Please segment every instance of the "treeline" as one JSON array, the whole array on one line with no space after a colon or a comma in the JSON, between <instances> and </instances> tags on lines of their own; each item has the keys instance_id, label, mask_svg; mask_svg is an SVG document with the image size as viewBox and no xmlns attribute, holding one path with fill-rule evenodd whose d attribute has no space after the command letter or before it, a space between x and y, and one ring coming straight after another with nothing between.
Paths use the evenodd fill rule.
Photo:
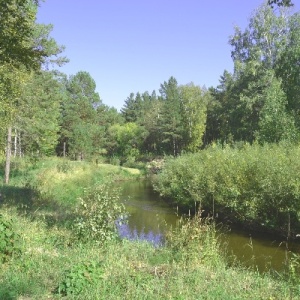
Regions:
<instances>
[{"instance_id":1,"label":"treeline","mask_svg":"<svg viewBox=\"0 0 300 300\"><path fill-rule=\"evenodd\" d=\"M166 155L177 156L186 152L196 152L217 141L224 144L233 144L240 141L252 143L275 143L285 140L298 143L300 122L300 63L300 17L298 13L291 14L291 8L283 7L273 8L265 3L253 13L246 29L236 28L229 41L232 47L232 56L234 63L233 74L225 70L221 77L219 86L206 89L191 83L180 86L175 78L171 77L160 85L159 94L146 92L131 93L125 101L120 112L104 104L96 91L96 84L88 72L82 71L69 77L57 71L48 71L46 67L49 63L63 64L67 59L58 56L63 49L50 38L51 26L37 25L30 13L32 7L21 6L9 9L28 9L28 33L16 37L21 40L27 36L27 40L20 44L19 52L31 42L33 53L31 64L21 57L17 64L8 52L1 60L1 130L0 142L3 150L11 144L11 153L16 156L31 155L50 155L67 156L73 159L89 159L103 156L120 163L130 163L142 158ZM5 39L1 39L3 49L10 49ZM12 26L9 18L6 26Z\"/></svg>"}]
</instances>

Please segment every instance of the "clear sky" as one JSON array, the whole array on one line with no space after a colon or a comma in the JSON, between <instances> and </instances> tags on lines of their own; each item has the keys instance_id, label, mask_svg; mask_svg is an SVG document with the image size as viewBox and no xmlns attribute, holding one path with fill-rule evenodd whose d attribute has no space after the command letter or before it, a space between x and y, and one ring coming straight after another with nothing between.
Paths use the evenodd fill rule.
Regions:
<instances>
[{"instance_id":1,"label":"clear sky","mask_svg":"<svg viewBox=\"0 0 300 300\"><path fill-rule=\"evenodd\" d=\"M104 104L120 109L131 92L158 91L161 83L168 80L170 76L174 76L180 85L192 82L197 85L209 87L218 85L219 79L225 69L231 72L233 67L228 39L234 32L234 25L245 28L253 11L262 4L264 0L46 0L39 9L37 22L55 25L52 35L58 43L66 46L65 54L71 61L59 70L73 76L79 71L88 71L97 84L97 90ZM295 12L300 9L300 0L293 0Z\"/></svg>"}]
</instances>

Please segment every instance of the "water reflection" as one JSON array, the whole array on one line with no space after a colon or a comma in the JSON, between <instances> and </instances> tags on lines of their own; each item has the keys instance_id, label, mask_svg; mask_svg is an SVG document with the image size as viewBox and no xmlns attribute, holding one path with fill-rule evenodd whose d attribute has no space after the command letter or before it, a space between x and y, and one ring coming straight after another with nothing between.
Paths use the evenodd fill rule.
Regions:
<instances>
[{"instance_id":1,"label":"water reflection","mask_svg":"<svg viewBox=\"0 0 300 300\"><path fill-rule=\"evenodd\" d=\"M176 225L179 219L176 214L176 210L162 200L153 190L150 181L146 181L126 182L122 184L122 195L121 199L129 213L128 223L119 227L119 232L120 236L125 238L146 240L151 242L156 245L162 245L163 239L166 229ZM270 268L279 271L286 269L286 255L290 255L286 250L285 241L256 233L233 229L220 235L227 257L231 260L237 259L245 265L260 271L270 270ZM289 244L289 251L300 253L300 244Z\"/></svg>"},{"instance_id":2,"label":"water reflection","mask_svg":"<svg viewBox=\"0 0 300 300\"><path fill-rule=\"evenodd\" d=\"M150 181L127 182L123 183L122 194L121 199L125 206L129 214L129 216L126 224L119 226L119 235L124 238L146 240L156 245L160 245L163 243L165 231L172 226L174 226L179 218L172 207L160 199L159 195L153 191Z\"/></svg>"}]
</instances>

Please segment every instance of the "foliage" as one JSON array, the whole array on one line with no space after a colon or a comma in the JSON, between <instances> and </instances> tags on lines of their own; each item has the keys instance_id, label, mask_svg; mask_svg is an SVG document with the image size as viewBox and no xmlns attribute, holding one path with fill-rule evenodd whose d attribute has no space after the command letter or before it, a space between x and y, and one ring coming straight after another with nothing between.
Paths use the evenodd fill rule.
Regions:
<instances>
[{"instance_id":1,"label":"foliage","mask_svg":"<svg viewBox=\"0 0 300 300\"><path fill-rule=\"evenodd\" d=\"M1 44L0 49L1 47L0 58L1 64L5 63L17 66L24 65L30 68L34 66L36 68L43 51L32 47L32 40L34 24L36 13L36 7L32 1L21 1L9 0L7 1L1 0L0 4L1 12L0 38Z\"/></svg>"},{"instance_id":2,"label":"foliage","mask_svg":"<svg viewBox=\"0 0 300 300\"><path fill-rule=\"evenodd\" d=\"M286 109L287 101L286 96L282 89L279 81L275 78L271 76L270 83L269 87L267 87L264 95L265 99L265 103L262 109L261 109L258 126L257 137L258 141L263 142L271 142L269 143L279 142L283 140L297 141L297 136L296 129L293 117L288 113Z\"/></svg>"},{"instance_id":3,"label":"foliage","mask_svg":"<svg viewBox=\"0 0 300 300\"><path fill-rule=\"evenodd\" d=\"M48 72L40 72L32 75L31 78L22 89L22 95L18 102L18 112L14 124L14 134L15 142L13 146L14 153L19 155L23 154L27 155L33 153L41 155L52 155L54 152L57 144L59 127L60 105L64 95L61 91L61 85L56 79L54 73Z\"/></svg>"},{"instance_id":4,"label":"foliage","mask_svg":"<svg viewBox=\"0 0 300 300\"><path fill-rule=\"evenodd\" d=\"M288 270L285 274L290 285L292 294L295 293L296 295L299 291L300 285L300 279L299 275L300 269L300 258L299 254L293 253L288 253L289 257L290 256L287 263L288 266Z\"/></svg>"},{"instance_id":5,"label":"foliage","mask_svg":"<svg viewBox=\"0 0 300 300\"><path fill-rule=\"evenodd\" d=\"M125 207L120 203L119 198L118 191L114 190L111 185L107 186L101 185L90 190L86 190L84 195L80 200L80 207L77 212L78 216L74 223L74 230L76 238L81 242L87 243L88 242L94 242L98 244L102 244L106 241L116 239L118 235L116 224L118 222L122 223L125 218Z\"/></svg>"},{"instance_id":6,"label":"foliage","mask_svg":"<svg viewBox=\"0 0 300 300\"><path fill-rule=\"evenodd\" d=\"M215 89L210 89L211 97L209 104L207 124L205 139L206 144L218 140L228 143L236 141L246 141L251 143L256 140L267 142L277 142L283 140L297 140L299 136L295 134L298 130L299 124L298 83L299 67L297 61L299 45L299 14L291 14L287 8L279 8L275 12L270 6L263 4L253 13L245 30L236 27L234 32L229 41L232 47L232 56L234 63L234 71L232 75L225 71L221 78L219 86Z\"/></svg>"},{"instance_id":7,"label":"foliage","mask_svg":"<svg viewBox=\"0 0 300 300\"><path fill-rule=\"evenodd\" d=\"M185 260L187 264L192 264L196 262L201 263L208 262L212 265L219 262L220 258L220 252L215 225L211 220L201 218L199 211L195 216L187 219L182 218L177 226L173 230L169 230L166 234L166 246L170 249L176 260Z\"/></svg>"},{"instance_id":8,"label":"foliage","mask_svg":"<svg viewBox=\"0 0 300 300\"><path fill-rule=\"evenodd\" d=\"M239 222L249 226L262 227L266 230L272 230L286 235L289 225L295 234L300 228L299 204L300 200L300 183L298 174L300 153L299 147L288 144L275 145L253 146L241 144L238 148L223 147L212 147L195 154L184 155L179 158L166 161L163 171L158 175L155 187L161 194L175 200L178 204L188 207L194 207L196 201L205 210L206 214L218 215L224 219Z\"/></svg>"},{"instance_id":9,"label":"foliage","mask_svg":"<svg viewBox=\"0 0 300 300\"><path fill-rule=\"evenodd\" d=\"M20 243L20 237L15 231L13 227L13 221L11 220L7 220L2 216L4 215L0 214L0 262L4 262L6 261L14 255L19 254L20 254L20 248L18 244Z\"/></svg>"},{"instance_id":10,"label":"foliage","mask_svg":"<svg viewBox=\"0 0 300 300\"><path fill-rule=\"evenodd\" d=\"M192 82L191 84L180 86L179 88L181 101L182 101L184 129L185 134L184 143L184 149L189 151L194 152L198 151L202 145L203 141L203 135L205 130L207 102L206 98L206 94L199 86L195 86Z\"/></svg>"},{"instance_id":11,"label":"foliage","mask_svg":"<svg viewBox=\"0 0 300 300\"><path fill-rule=\"evenodd\" d=\"M89 262L81 263L74 266L69 270L65 271L63 280L60 283L57 289L57 293L64 296L75 295L79 295L85 289L90 288L100 280L101 280L103 271L102 270L101 265L91 261Z\"/></svg>"},{"instance_id":12,"label":"foliage","mask_svg":"<svg viewBox=\"0 0 300 300\"><path fill-rule=\"evenodd\" d=\"M71 77L65 82L66 97L62 103L61 134L60 142L66 144L67 154L71 155L76 159L82 160L86 157L94 153L96 149L101 147L101 138L103 135L103 128L97 124L97 113L96 108L102 104L98 93L95 92L96 86L95 82L88 72L81 71ZM99 142L98 144L94 144L95 141Z\"/></svg>"},{"instance_id":13,"label":"foliage","mask_svg":"<svg viewBox=\"0 0 300 300\"><path fill-rule=\"evenodd\" d=\"M268 0L268 4L272 6L272 8L274 4L278 5L279 6L285 6L289 7L294 5L293 4L291 0Z\"/></svg>"},{"instance_id":14,"label":"foliage","mask_svg":"<svg viewBox=\"0 0 300 300\"><path fill-rule=\"evenodd\" d=\"M139 149L143 141L144 136L146 135L144 128L136 123L130 122L123 125L117 124L111 126L108 131L109 132L110 140L115 141L111 146L111 148L109 151L110 154L114 154L122 158L131 157L135 159L139 156Z\"/></svg>"}]
</instances>

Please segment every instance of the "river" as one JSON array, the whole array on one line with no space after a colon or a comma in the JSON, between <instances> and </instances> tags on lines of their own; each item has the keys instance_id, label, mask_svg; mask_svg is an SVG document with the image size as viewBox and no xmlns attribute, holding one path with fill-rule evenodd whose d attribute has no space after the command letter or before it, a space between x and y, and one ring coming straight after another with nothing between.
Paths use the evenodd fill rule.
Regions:
<instances>
[{"instance_id":1,"label":"river","mask_svg":"<svg viewBox=\"0 0 300 300\"><path fill-rule=\"evenodd\" d=\"M142 180L141 181L127 182L122 183L122 193L121 200L124 204L129 215L127 224L122 225L119 229L120 235L124 238L146 240L158 245L162 243L165 230L173 226L179 221L180 217L175 208L161 199L159 195L153 190L150 181ZM285 240L272 237L254 232L250 232L228 228L224 230L225 226L218 226L221 228L219 237L227 256L231 259L236 259L244 265L258 270L261 272L271 269L279 272L284 270L287 252ZM300 254L300 244L290 244L288 246L289 250Z\"/></svg>"}]
</instances>

